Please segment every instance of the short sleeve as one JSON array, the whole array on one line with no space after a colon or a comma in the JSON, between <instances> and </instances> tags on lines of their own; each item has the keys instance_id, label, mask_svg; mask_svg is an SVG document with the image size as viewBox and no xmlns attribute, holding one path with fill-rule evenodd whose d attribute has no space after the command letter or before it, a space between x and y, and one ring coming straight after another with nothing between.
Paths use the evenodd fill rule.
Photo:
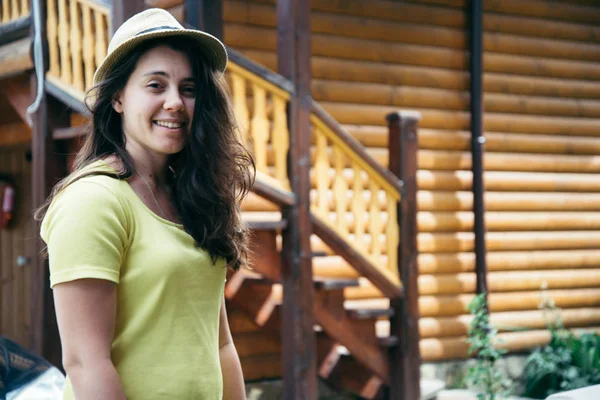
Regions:
<instances>
[{"instance_id":1,"label":"short sleeve","mask_svg":"<svg viewBox=\"0 0 600 400\"><path fill-rule=\"evenodd\" d=\"M120 268L128 245L127 222L126 214L118 198L109 187L95 180L99 177L85 178L70 185L55 197L41 225L41 236L47 245L49 260L51 287L64 282L87 278L103 279L119 283Z\"/></svg>"}]
</instances>

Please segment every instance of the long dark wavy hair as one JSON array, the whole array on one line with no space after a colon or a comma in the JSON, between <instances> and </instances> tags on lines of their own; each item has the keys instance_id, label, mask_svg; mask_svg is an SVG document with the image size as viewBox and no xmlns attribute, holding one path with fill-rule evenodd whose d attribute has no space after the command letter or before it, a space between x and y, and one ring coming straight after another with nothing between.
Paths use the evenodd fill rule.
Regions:
<instances>
[{"instance_id":1,"label":"long dark wavy hair","mask_svg":"<svg viewBox=\"0 0 600 400\"><path fill-rule=\"evenodd\" d=\"M75 181L85 176L103 174L122 180L130 177L134 171L133 159L125 149L126 138L122 128L121 115L113 109L112 103L124 88L142 55L154 47L165 45L186 55L190 61L196 85L196 100L191 131L186 145L182 151L171 156L168 163L172 170L167 182L173 194L173 203L186 231L194 238L197 246L206 249L214 262L222 256L227 262L228 266L236 270L247 263L248 247L247 229L241 219L240 203L253 185L255 170L252 157L239 140L238 131L231 105L228 87L222 73L209 67L203 60L203 56L195 43L186 38L179 37L150 40L141 44L123 58L118 67L113 69L104 80L96 85L87 93L86 102L92 117L87 127L87 137L74 162L74 172L57 184L46 202L36 213L36 219L42 220L55 195ZM115 155L123 167L115 175L98 172L80 173L83 168L96 161Z\"/></svg>"}]
</instances>

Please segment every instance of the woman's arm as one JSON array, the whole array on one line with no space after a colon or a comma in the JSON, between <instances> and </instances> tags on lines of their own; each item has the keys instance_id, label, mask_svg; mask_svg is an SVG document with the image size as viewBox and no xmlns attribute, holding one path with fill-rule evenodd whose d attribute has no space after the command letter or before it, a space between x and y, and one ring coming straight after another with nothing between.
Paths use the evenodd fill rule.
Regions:
<instances>
[{"instance_id":1,"label":"woman's arm","mask_svg":"<svg viewBox=\"0 0 600 400\"><path fill-rule=\"evenodd\" d=\"M225 300L223 297L220 314L219 337L220 360L221 364L223 379L223 400L246 400L244 381L241 365L237 352L232 339L227 316L225 304Z\"/></svg>"},{"instance_id":2,"label":"woman's arm","mask_svg":"<svg viewBox=\"0 0 600 400\"><path fill-rule=\"evenodd\" d=\"M95 400L125 400L126 396L119 377L111 359L111 346L114 335L116 315L116 284L107 280L93 279L81 279L56 285L53 289L56 312L63 353L63 365L71 380L76 399Z\"/></svg>"}]
</instances>

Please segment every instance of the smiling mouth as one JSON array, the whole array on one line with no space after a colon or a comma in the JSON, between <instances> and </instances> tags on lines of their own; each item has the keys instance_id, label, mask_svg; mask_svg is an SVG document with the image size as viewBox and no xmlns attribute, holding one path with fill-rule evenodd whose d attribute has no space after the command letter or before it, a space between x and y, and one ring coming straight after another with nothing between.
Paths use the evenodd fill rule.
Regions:
<instances>
[{"instance_id":1,"label":"smiling mouth","mask_svg":"<svg viewBox=\"0 0 600 400\"><path fill-rule=\"evenodd\" d=\"M167 128L170 129L179 129L183 127L184 125L184 123L180 122L174 122L160 121L156 120L152 122L161 127Z\"/></svg>"}]
</instances>

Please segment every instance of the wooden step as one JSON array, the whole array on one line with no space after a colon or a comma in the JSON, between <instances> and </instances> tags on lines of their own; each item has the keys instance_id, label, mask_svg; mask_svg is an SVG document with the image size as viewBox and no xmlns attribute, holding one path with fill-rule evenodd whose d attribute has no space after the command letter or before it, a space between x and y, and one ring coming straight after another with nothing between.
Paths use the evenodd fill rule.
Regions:
<instances>
[{"instance_id":1,"label":"wooden step","mask_svg":"<svg viewBox=\"0 0 600 400\"><path fill-rule=\"evenodd\" d=\"M394 310L390 308L357 308L348 310L348 314L350 318L359 320L366 319L379 319L388 318L394 315Z\"/></svg>"},{"instance_id":2,"label":"wooden step","mask_svg":"<svg viewBox=\"0 0 600 400\"><path fill-rule=\"evenodd\" d=\"M339 390L348 390L362 398L369 399L383 399L384 385L384 381L377 376L343 349L334 349L328 354L326 359L319 369L319 376L327 381L328 384Z\"/></svg>"},{"instance_id":3,"label":"wooden step","mask_svg":"<svg viewBox=\"0 0 600 400\"><path fill-rule=\"evenodd\" d=\"M355 279L337 279L319 278L315 278L314 283L315 289L320 290L338 290L343 289L349 287L359 287L359 282Z\"/></svg>"}]
</instances>

